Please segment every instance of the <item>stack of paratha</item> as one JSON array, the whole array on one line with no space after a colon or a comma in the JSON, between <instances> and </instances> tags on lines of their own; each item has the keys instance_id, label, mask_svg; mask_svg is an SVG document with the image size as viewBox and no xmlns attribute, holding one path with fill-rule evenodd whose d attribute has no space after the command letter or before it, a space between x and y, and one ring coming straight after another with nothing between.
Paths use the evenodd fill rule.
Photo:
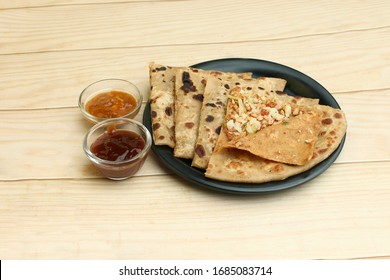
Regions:
<instances>
[{"instance_id":1,"label":"stack of paratha","mask_svg":"<svg viewBox=\"0 0 390 280\"><path fill-rule=\"evenodd\" d=\"M283 79L269 77L253 78L251 73L225 73L217 71L209 71L187 67L174 67L159 65L152 63L150 67L150 79L151 87L150 102L154 145L167 145L172 148L175 157L192 159L192 166L206 170L205 176L213 179L234 182L259 183L283 179L307 170L330 156L340 143L346 131L346 118L341 110L318 104L318 100L300 97L293 97L283 93L286 83Z\"/></svg>"}]
</instances>

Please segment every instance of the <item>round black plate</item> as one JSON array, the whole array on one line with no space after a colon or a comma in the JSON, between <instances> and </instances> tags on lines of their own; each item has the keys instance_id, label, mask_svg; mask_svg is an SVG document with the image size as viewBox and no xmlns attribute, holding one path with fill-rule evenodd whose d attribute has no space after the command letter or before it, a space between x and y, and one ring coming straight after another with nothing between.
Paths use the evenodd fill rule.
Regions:
<instances>
[{"instance_id":1,"label":"round black plate","mask_svg":"<svg viewBox=\"0 0 390 280\"><path fill-rule=\"evenodd\" d=\"M329 157L309 170L281 181L276 181L258 184L246 183L235 183L213 180L205 177L203 170L191 167L191 161L173 157L173 149L166 146L158 146L152 145L152 150L160 161L178 175L184 179L200 186L215 190L233 193L244 193L249 194L270 192L282 190L297 186L306 182L316 177L326 170L336 159L341 151L345 141L345 136L339 146ZM254 77L262 76L277 77L287 80L285 92L291 95L295 95L312 98L318 98L321 104L330 106L339 109L340 107L336 101L328 91L316 81L304 74L296 70L286 66L272 62L254 59L232 58L208 61L191 66L193 67L206 70L215 70L227 72L252 72ZM148 103L144 112L144 124L152 134L150 112L150 104Z\"/></svg>"}]
</instances>

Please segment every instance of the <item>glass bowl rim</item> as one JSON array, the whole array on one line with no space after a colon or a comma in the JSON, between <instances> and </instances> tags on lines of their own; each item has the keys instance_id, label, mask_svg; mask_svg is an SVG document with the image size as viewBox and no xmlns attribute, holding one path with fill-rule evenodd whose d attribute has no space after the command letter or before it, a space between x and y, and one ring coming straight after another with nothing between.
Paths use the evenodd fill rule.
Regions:
<instances>
[{"instance_id":1,"label":"glass bowl rim","mask_svg":"<svg viewBox=\"0 0 390 280\"><path fill-rule=\"evenodd\" d=\"M105 78L107 79L102 79L94 82L86 86L82 91L79 96L78 102L78 106L83 115L88 119L96 123L97 123L110 119L128 118L130 116L141 108L143 101L143 95L139 89L138 86L128 80L116 78ZM82 98L87 89L92 86L96 84L101 82L105 82L106 81L115 81L124 82L132 86L136 89L137 93L139 96L138 97L131 93L130 93L136 100L137 105L136 106L133 110L126 114L122 116L116 117L111 117L105 118L97 117L87 112L82 102Z\"/></svg>"},{"instance_id":2,"label":"glass bowl rim","mask_svg":"<svg viewBox=\"0 0 390 280\"><path fill-rule=\"evenodd\" d=\"M149 151L151 147L152 141L151 135L149 131L142 123L135 120L121 117L123 118L117 118L107 119L94 125L87 133L84 138L83 145L83 149L87 156L93 161L98 164L101 164L109 166L119 166L134 162L138 159L143 158ZM132 123L142 130L145 135L146 140L141 136L145 141L145 145L141 152L136 155L136 156L124 161L113 161L102 159L98 157L92 153L88 144L88 139L90 135L98 129L102 127L111 122L118 122L124 124ZM131 131L127 129L123 129L123 130Z\"/></svg>"}]
</instances>

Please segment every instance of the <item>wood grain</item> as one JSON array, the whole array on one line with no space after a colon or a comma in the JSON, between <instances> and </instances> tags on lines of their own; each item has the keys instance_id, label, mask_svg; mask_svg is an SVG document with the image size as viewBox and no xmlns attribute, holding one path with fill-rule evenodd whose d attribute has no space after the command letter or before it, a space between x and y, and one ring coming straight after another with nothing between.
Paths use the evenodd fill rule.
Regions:
<instances>
[{"instance_id":1,"label":"wood grain","mask_svg":"<svg viewBox=\"0 0 390 280\"><path fill-rule=\"evenodd\" d=\"M58 6L62 6L66 5L67 6L72 5L76 6L81 5L92 5L112 3L118 3L141 2L155 2L159 1L162 2L173 1L177 0L15 0L13 1L5 1L0 4L0 9L16 9L44 7Z\"/></svg>"},{"instance_id":2,"label":"wood grain","mask_svg":"<svg viewBox=\"0 0 390 280\"><path fill-rule=\"evenodd\" d=\"M0 259L388 259L390 255L390 144L390 64L390 1L367 1L354 0L334 3L329 1L228 1L80 0L19 0L0 2ZM314 180L289 190L256 196L241 196L224 194L191 185L161 165L152 153L142 169L134 178L119 182L102 179L86 158L82 149L82 139L92 125L83 119L77 105L78 95L89 83L106 78L120 78L130 80L139 86L146 102L149 90L148 63L152 61L167 65L182 66L219 58L248 57L277 62L299 70L316 80L331 92L346 113L348 124L347 136L343 151L331 167ZM136 120L143 119L141 111Z\"/></svg>"},{"instance_id":3,"label":"wood grain","mask_svg":"<svg viewBox=\"0 0 390 280\"><path fill-rule=\"evenodd\" d=\"M0 104L0 109L49 108L59 107L76 106L79 94L89 84L95 81L106 78L120 78L129 80L135 83L147 98L149 91L148 63L154 61L164 64L177 66L190 65L204 61L229 57L249 57L273 61L292 67L308 75L319 82L332 93L351 91L373 90L390 88L390 63L390 28L376 30L346 33L324 36L318 36L271 41L200 45L134 48L26 54L22 55L0 55L0 64L7 67L0 67L0 90L2 98ZM351 47L351 41L356 43Z\"/></svg>"},{"instance_id":4,"label":"wood grain","mask_svg":"<svg viewBox=\"0 0 390 280\"><path fill-rule=\"evenodd\" d=\"M390 210L388 185L390 162L342 164L331 168L323 175L304 185L287 191L258 196L235 196L209 191L192 186L173 176L156 176L138 177L127 181L107 183L107 180L32 180L0 183L0 195L3 199L0 209L0 236L1 258L44 259L100 259L103 255L107 259L267 259L305 258L326 259L381 256L390 255Z\"/></svg>"},{"instance_id":5,"label":"wood grain","mask_svg":"<svg viewBox=\"0 0 390 280\"><path fill-rule=\"evenodd\" d=\"M101 176L94 168L87 158L83 151L82 145L84 137L93 124L90 123L83 118L78 108L72 108L68 109L23 111L0 112L0 118L3 117L2 121L0 125L0 129L8 133L1 133L0 140L3 148L0 154L2 159L8 159L6 164L2 165L0 169L0 179L12 180L13 179L38 179L71 178L75 179L82 178L95 178ZM149 175L165 173L168 172L161 168L159 164L151 153L138 175ZM142 114L139 114L136 119L142 121Z\"/></svg>"},{"instance_id":6,"label":"wood grain","mask_svg":"<svg viewBox=\"0 0 390 280\"><path fill-rule=\"evenodd\" d=\"M1 54L33 52L73 50L171 45L238 42L260 40L268 40L318 34L338 33L350 30L363 30L389 26L388 17L390 6L388 1L371 2L367 5L360 1L351 1L340 3L304 1L299 4L283 1L272 1L264 3L249 1L211 1L137 2L96 5L56 6L25 9L0 10L0 38L2 38Z\"/></svg>"}]
</instances>

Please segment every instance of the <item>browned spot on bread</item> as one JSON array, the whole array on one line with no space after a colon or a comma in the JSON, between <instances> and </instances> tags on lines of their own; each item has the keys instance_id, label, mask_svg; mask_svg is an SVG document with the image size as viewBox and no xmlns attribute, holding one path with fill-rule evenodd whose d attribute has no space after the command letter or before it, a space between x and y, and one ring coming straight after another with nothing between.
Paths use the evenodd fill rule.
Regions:
<instances>
[{"instance_id":1,"label":"browned spot on bread","mask_svg":"<svg viewBox=\"0 0 390 280\"><path fill-rule=\"evenodd\" d=\"M242 164L238 161L233 160L227 164L227 168L232 169L238 169Z\"/></svg>"},{"instance_id":2,"label":"browned spot on bread","mask_svg":"<svg viewBox=\"0 0 390 280\"><path fill-rule=\"evenodd\" d=\"M279 164L277 164L273 166L272 171L278 173L278 172L282 172L284 170L283 165Z\"/></svg>"},{"instance_id":3,"label":"browned spot on bread","mask_svg":"<svg viewBox=\"0 0 390 280\"><path fill-rule=\"evenodd\" d=\"M191 92L195 92L196 91L196 87L194 86L193 82L190 78L190 77L189 73L185 71L182 75L182 80L183 84L181 88L185 93Z\"/></svg>"},{"instance_id":4,"label":"browned spot on bread","mask_svg":"<svg viewBox=\"0 0 390 280\"><path fill-rule=\"evenodd\" d=\"M198 101L203 102L204 96L203 94L195 94L191 97L194 99Z\"/></svg>"},{"instance_id":5,"label":"browned spot on bread","mask_svg":"<svg viewBox=\"0 0 390 280\"><path fill-rule=\"evenodd\" d=\"M165 113L167 116L171 116L173 111L171 107L169 106L170 107L166 107L165 112Z\"/></svg>"},{"instance_id":6,"label":"browned spot on bread","mask_svg":"<svg viewBox=\"0 0 390 280\"><path fill-rule=\"evenodd\" d=\"M314 152L311 159L315 159L318 155L318 154Z\"/></svg>"},{"instance_id":7,"label":"browned spot on bread","mask_svg":"<svg viewBox=\"0 0 390 280\"><path fill-rule=\"evenodd\" d=\"M201 82L203 85L206 85L207 82L206 79L202 79Z\"/></svg>"},{"instance_id":8,"label":"browned spot on bread","mask_svg":"<svg viewBox=\"0 0 390 280\"><path fill-rule=\"evenodd\" d=\"M204 157L206 154L205 150L203 145L197 145L195 148L195 153L200 157Z\"/></svg>"},{"instance_id":9,"label":"browned spot on bread","mask_svg":"<svg viewBox=\"0 0 390 280\"><path fill-rule=\"evenodd\" d=\"M155 69L158 71L165 71L167 68L163 66Z\"/></svg>"},{"instance_id":10,"label":"browned spot on bread","mask_svg":"<svg viewBox=\"0 0 390 280\"><path fill-rule=\"evenodd\" d=\"M332 124L333 120L330 118L326 118L324 119L320 122L324 125L328 125Z\"/></svg>"},{"instance_id":11,"label":"browned spot on bread","mask_svg":"<svg viewBox=\"0 0 390 280\"><path fill-rule=\"evenodd\" d=\"M157 138L161 140L162 140L166 137L162 135Z\"/></svg>"},{"instance_id":12,"label":"browned spot on bread","mask_svg":"<svg viewBox=\"0 0 390 280\"><path fill-rule=\"evenodd\" d=\"M226 84L223 86L227 89L230 89L230 86L227 84Z\"/></svg>"},{"instance_id":13,"label":"browned spot on bread","mask_svg":"<svg viewBox=\"0 0 390 280\"><path fill-rule=\"evenodd\" d=\"M324 148L322 149L321 149L317 152L319 153L322 154L320 153L325 153L328 149L329 148Z\"/></svg>"},{"instance_id":14,"label":"browned spot on bread","mask_svg":"<svg viewBox=\"0 0 390 280\"><path fill-rule=\"evenodd\" d=\"M156 123L152 125L152 129L154 130L158 130L156 129L160 128L161 124L160 126L160 123Z\"/></svg>"},{"instance_id":15,"label":"browned spot on bread","mask_svg":"<svg viewBox=\"0 0 390 280\"><path fill-rule=\"evenodd\" d=\"M206 106L213 107L213 108L217 107L217 105L213 103L206 103L205 107Z\"/></svg>"},{"instance_id":16,"label":"browned spot on bread","mask_svg":"<svg viewBox=\"0 0 390 280\"><path fill-rule=\"evenodd\" d=\"M153 118L157 117L157 112L155 111L151 111L151 117Z\"/></svg>"},{"instance_id":17,"label":"browned spot on bread","mask_svg":"<svg viewBox=\"0 0 390 280\"><path fill-rule=\"evenodd\" d=\"M207 121L205 122L212 122L214 119L214 117L210 115L208 115L205 120Z\"/></svg>"},{"instance_id":18,"label":"browned spot on bread","mask_svg":"<svg viewBox=\"0 0 390 280\"><path fill-rule=\"evenodd\" d=\"M342 114L338 112L334 114L334 117L338 119L342 118Z\"/></svg>"},{"instance_id":19,"label":"browned spot on bread","mask_svg":"<svg viewBox=\"0 0 390 280\"><path fill-rule=\"evenodd\" d=\"M191 129L193 126L194 128L194 123L192 122L186 122L185 125L185 127Z\"/></svg>"},{"instance_id":20,"label":"browned spot on bread","mask_svg":"<svg viewBox=\"0 0 390 280\"><path fill-rule=\"evenodd\" d=\"M336 133L333 129L330 133L330 135L335 135Z\"/></svg>"},{"instance_id":21,"label":"browned spot on bread","mask_svg":"<svg viewBox=\"0 0 390 280\"><path fill-rule=\"evenodd\" d=\"M326 131L321 131L319 134L319 136L324 136L326 133Z\"/></svg>"},{"instance_id":22,"label":"browned spot on bread","mask_svg":"<svg viewBox=\"0 0 390 280\"><path fill-rule=\"evenodd\" d=\"M221 130L221 126L220 126L216 128L215 131L218 135L220 134Z\"/></svg>"}]
</instances>

